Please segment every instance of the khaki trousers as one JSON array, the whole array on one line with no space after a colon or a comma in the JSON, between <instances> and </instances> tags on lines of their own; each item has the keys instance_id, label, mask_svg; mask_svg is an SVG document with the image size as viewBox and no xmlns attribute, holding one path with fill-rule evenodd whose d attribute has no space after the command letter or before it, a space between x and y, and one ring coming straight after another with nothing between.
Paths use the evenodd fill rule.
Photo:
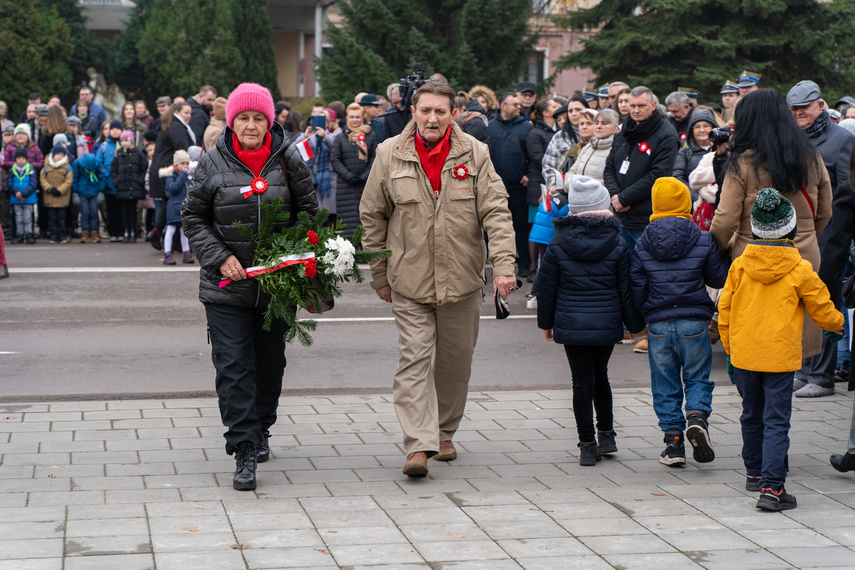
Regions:
<instances>
[{"instance_id":1,"label":"khaki trousers","mask_svg":"<svg viewBox=\"0 0 855 570\"><path fill-rule=\"evenodd\" d=\"M440 441L451 440L458 427L464 413L473 354L477 341L482 296L479 290L456 303L439 305L418 303L392 290L392 307L399 335L399 361L393 384L393 396L396 413L403 431L405 452L424 451L430 457L438 452Z\"/></svg>"}]
</instances>

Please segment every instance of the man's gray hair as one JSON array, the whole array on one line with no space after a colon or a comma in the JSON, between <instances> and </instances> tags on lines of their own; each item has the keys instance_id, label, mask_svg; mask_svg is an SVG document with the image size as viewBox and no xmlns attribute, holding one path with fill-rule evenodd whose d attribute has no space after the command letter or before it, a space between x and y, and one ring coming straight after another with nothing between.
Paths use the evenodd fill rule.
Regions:
<instances>
[{"instance_id":1,"label":"man's gray hair","mask_svg":"<svg viewBox=\"0 0 855 570\"><path fill-rule=\"evenodd\" d=\"M673 92L668 95L665 100L665 105L668 106L672 104L672 103L676 103L682 106L686 106L690 105L690 100L687 94L684 92L676 91L678 92Z\"/></svg>"},{"instance_id":2,"label":"man's gray hair","mask_svg":"<svg viewBox=\"0 0 855 570\"><path fill-rule=\"evenodd\" d=\"M387 98L391 101L392 97L392 93L396 92L400 93L400 83L392 83L387 86L386 93Z\"/></svg>"},{"instance_id":3,"label":"man's gray hair","mask_svg":"<svg viewBox=\"0 0 855 570\"><path fill-rule=\"evenodd\" d=\"M637 86L630 91L630 96L635 97L646 96L649 102L653 103L656 99L656 98L652 91L648 87L644 86Z\"/></svg>"},{"instance_id":4,"label":"man's gray hair","mask_svg":"<svg viewBox=\"0 0 855 570\"><path fill-rule=\"evenodd\" d=\"M619 114L615 111L611 109L604 109L600 110L597 116L603 118L609 123L615 126L619 124L620 118Z\"/></svg>"},{"instance_id":5,"label":"man's gray hair","mask_svg":"<svg viewBox=\"0 0 855 570\"><path fill-rule=\"evenodd\" d=\"M616 81L609 84L609 89L614 86L621 86L625 88L629 88L629 85L622 81Z\"/></svg>"}]
</instances>

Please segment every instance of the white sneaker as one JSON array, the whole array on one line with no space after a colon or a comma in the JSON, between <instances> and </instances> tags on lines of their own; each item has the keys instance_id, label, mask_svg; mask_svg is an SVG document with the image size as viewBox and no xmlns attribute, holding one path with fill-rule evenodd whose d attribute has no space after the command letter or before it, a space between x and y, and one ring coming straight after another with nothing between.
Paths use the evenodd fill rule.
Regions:
<instances>
[{"instance_id":1,"label":"white sneaker","mask_svg":"<svg viewBox=\"0 0 855 570\"><path fill-rule=\"evenodd\" d=\"M807 381L802 379L796 378L794 378L793 387L793 391L799 391L799 390L807 385Z\"/></svg>"},{"instance_id":2,"label":"white sneaker","mask_svg":"<svg viewBox=\"0 0 855 570\"><path fill-rule=\"evenodd\" d=\"M537 310L537 300L536 296L528 295L527 296L526 309L529 310Z\"/></svg>"},{"instance_id":3,"label":"white sneaker","mask_svg":"<svg viewBox=\"0 0 855 570\"><path fill-rule=\"evenodd\" d=\"M806 384L805 386L795 392L794 395L801 398L807 398L822 397L832 395L835 393L834 387L825 387L814 384Z\"/></svg>"}]
</instances>

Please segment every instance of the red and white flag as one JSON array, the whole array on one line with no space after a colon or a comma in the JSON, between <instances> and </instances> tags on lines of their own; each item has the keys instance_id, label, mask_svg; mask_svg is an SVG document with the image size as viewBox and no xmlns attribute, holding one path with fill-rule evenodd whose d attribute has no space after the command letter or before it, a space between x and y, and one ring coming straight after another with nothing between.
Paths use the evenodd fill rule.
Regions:
<instances>
[{"instance_id":1,"label":"red and white flag","mask_svg":"<svg viewBox=\"0 0 855 570\"><path fill-rule=\"evenodd\" d=\"M541 184L541 198L544 209L547 213L552 211L552 197L550 196L548 187L544 184Z\"/></svg>"},{"instance_id":2,"label":"red and white flag","mask_svg":"<svg viewBox=\"0 0 855 570\"><path fill-rule=\"evenodd\" d=\"M310 144L310 138L304 140L297 144L297 148L300 154L304 161L308 161L314 157L314 154Z\"/></svg>"}]
</instances>

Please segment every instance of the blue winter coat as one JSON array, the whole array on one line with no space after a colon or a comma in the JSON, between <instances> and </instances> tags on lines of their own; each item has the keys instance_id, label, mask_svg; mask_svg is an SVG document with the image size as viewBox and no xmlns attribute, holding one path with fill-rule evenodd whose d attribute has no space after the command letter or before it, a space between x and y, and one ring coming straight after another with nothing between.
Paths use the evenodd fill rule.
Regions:
<instances>
[{"instance_id":1,"label":"blue winter coat","mask_svg":"<svg viewBox=\"0 0 855 570\"><path fill-rule=\"evenodd\" d=\"M118 141L108 138L99 148L96 154L96 159L99 165L105 172L106 178L105 185L102 191L105 195L115 195L116 190L112 183L110 174L111 172L111 166L116 154L116 149L121 147Z\"/></svg>"},{"instance_id":2,"label":"blue winter coat","mask_svg":"<svg viewBox=\"0 0 855 570\"><path fill-rule=\"evenodd\" d=\"M632 302L629 284L630 255L625 241L620 235L621 225L615 217L603 218L580 216L571 216L555 220L555 236L543 257L537 277L537 315L538 327L545 330L553 329L555 343L578 345L611 345L623 339L623 323L631 332L640 332L644 327L644 321Z\"/></svg>"},{"instance_id":3,"label":"blue winter coat","mask_svg":"<svg viewBox=\"0 0 855 570\"><path fill-rule=\"evenodd\" d=\"M31 164L27 163L24 174L20 178L16 176L14 165L9 171L7 178L7 186L11 195L10 200L10 204L37 204L37 198L38 176L35 169ZM21 192L24 198L23 200L19 200L16 196L16 192Z\"/></svg>"},{"instance_id":4,"label":"blue winter coat","mask_svg":"<svg viewBox=\"0 0 855 570\"><path fill-rule=\"evenodd\" d=\"M568 216L569 210L566 196L559 194L552 198L552 207L550 212L546 210L546 202L542 201L539 206L535 218L530 234L529 241L541 244L550 244L555 232L553 225L554 220Z\"/></svg>"},{"instance_id":5,"label":"blue winter coat","mask_svg":"<svg viewBox=\"0 0 855 570\"><path fill-rule=\"evenodd\" d=\"M647 323L673 319L694 318L708 320L712 318L715 308L705 287L722 288L727 278L727 268L722 262L714 239L710 233L701 231L691 220L675 217L667 217L651 222L633 249L630 274L632 296L636 306L641 311Z\"/></svg>"},{"instance_id":6,"label":"blue winter coat","mask_svg":"<svg viewBox=\"0 0 855 570\"><path fill-rule=\"evenodd\" d=\"M107 177L105 171L97 163L95 154L90 153L82 156L72 164L73 179L72 191L83 198L96 198L105 186Z\"/></svg>"},{"instance_id":7,"label":"blue winter coat","mask_svg":"<svg viewBox=\"0 0 855 570\"><path fill-rule=\"evenodd\" d=\"M166 224L181 224L182 220L181 213L181 205L186 197L189 178L188 172L175 172L164 180L164 186L167 199L166 210Z\"/></svg>"}]
</instances>

